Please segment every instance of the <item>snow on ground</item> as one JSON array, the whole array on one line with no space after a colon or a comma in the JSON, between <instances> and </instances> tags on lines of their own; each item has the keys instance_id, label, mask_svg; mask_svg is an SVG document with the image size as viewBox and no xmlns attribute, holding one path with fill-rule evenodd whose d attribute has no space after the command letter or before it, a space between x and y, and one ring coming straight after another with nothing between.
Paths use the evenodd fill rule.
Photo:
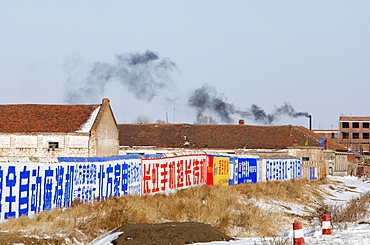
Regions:
<instances>
[{"instance_id":1,"label":"snow on ground","mask_svg":"<svg viewBox=\"0 0 370 245\"><path fill-rule=\"evenodd\" d=\"M114 230L100 236L92 241L89 245L107 245L112 244L111 242L119 237L123 232L115 232L115 230Z\"/></svg>"},{"instance_id":2,"label":"snow on ground","mask_svg":"<svg viewBox=\"0 0 370 245\"><path fill-rule=\"evenodd\" d=\"M368 224L349 224L346 230L332 230L333 235L329 236L322 236L322 231L320 226L303 228L304 237L305 243L311 245L320 244L351 245L370 245L370 219ZM342 183L339 185L327 185L326 190L331 194L327 198L326 202L329 204L345 204L350 200L358 197L362 194L370 191L370 179L366 180L351 176L341 177L335 176L333 177L328 177L333 181L337 181ZM284 244L282 241L289 241L285 244L292 244L293 234L293 229L292 231L287 232L280 237L272 238L262 238L258 237L246 238L241 238L234 241L226 242L196 243L196 245L203 245L207 244L212 245L238 245L277 244Z\"/></svg>"},{"instance_id":3,"label":"snow on ground","mask_svg":"<svg viewBox=\"0 0 370 245\"><path fill-rule=\"evenodd\" d=\"M355 227L344 231L337 232L333 235L324 237L321 234L321 229L319 228L315 230L312 234L305 234L304 240L307 245L321 244L350 245L366 245L370 244L370 230L369 225L359 225ZM204 244L213 245L246 245L269 244L293 244L292 239L292 233L285 237L277 238L241 238L235 241L225 242L195 243L195 245L206 245Z\"/></svg>"},{"instance_id":4,"label":"snow on ground","mask_svg":"<svg viewBox=\"0 0 370 245\"><path fill-rule=\"evenodd\" d=\"M361 179L353 176L349 176L343 177L334 176L329 178L333 181L342 182L342 185L334 185L336 186L330 185L326 186L326 190L333 196L327 197L326 204L344 204L350 200L358 197L362 194L366 192L370 191L370 179Z\"/></svg>"},{"instance_id":5,"label":"snow on ground","mask_svg":"<svg viewBox=\"0 0 370 245\"><path fill-rule=\"evenodd\" d=\"M320 226L303 227L304 239L306 244L321 244L352 245L366 245L370 244L370 219L368 224L349 224L345 230L332 230L333 235L329 236L322 236L322 231ZM328 177L333 181L342 182L338 185L334 185L330 184L325 187L330 194L327 198L326 202L329 204L339 204L344 205L350 200L358 197L362 194L370 191L370 179L366 180L351 176L343 177L339 177ZM234 241L227 241L204 243L195 243L195 245L203 245L207 244L212 245L240 245L275 244L292 244L293 234L293 230L287 232L280 237L274 237L263 238L259 237L243 238L238 238ZM111 244L110 242L117 238L118 234L106 234L101 240L97 239L89 245L104 245ZM303 210L299 207L295 207L291 209L301 214ZM282 203L281 205L285 206L289 204ZM265 204L267 208L270 204Z\"/></svg>"},{"instance_id":6,"label":"snow on ground","mask_svg":"<svg viewBox=\"0 0 370 245\"><path fill-rule=\"evenodd\" d=\"M304 240L307 245L323 244L348 245L370 245L370 225L366 224L361 225L355 225L347 230L341 231L334 231L334 234L330 236L322 236L321 233L322 232L320 227L316 227L314 230L309 232L308 230L304 229ZM271 238L260 238L256 237L250 238L241 238L234 241L226 242L226 241L206 243L196 243L193 245L206 245L204 244L213 245L246 245L269 244L293 244L293 232L288 232L281 237Z\"/></svg>"}]
</instances>

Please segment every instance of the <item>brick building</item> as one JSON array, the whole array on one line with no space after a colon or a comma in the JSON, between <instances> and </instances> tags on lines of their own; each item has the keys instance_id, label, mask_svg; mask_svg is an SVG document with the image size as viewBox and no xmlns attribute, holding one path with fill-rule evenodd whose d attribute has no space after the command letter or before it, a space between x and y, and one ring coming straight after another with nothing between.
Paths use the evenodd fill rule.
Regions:
<instances>
[{"instance_id":1,"label":"brick building","mask_svg":"<svg viewBox=\"0 0 370 245\"><path fill-rule=\"evenodd\" d=\"M346 147L350 151L352 151L361 155L368 155L370 151L370 117L355 117L341 116L339 120L339 136L338 143Z\"/></svg>"},{"instance_id":2,"label":"brick building","mask_svg":"<svg viewBox=\"0 0 370 245\"><path fill-rule=\"evenodd\" d=\"M320 139L323 137L304 127L287 125L285 126L262 126L246 125L242 124L238 125L208 125L186 124L119 124L120 136L120 154L136 154L140 152L143 154L151 153L151 154L167 152L172 149L177 150L181 149L189 152L197 150L212 151L212 150L229 154L252 154L261 157L284 157L291 156L301 158L304 164L310 165L321 166L326 169L323 172L330 174L346 174L348 169L347 152L346 148L328 139L326 148L320 146Z\"/></svg>"},{"instance_id":3,"label":"brick building","mask_svg":"<svg viewBox=\"0 0 370 245\"><path fill-rule=\"evenodd\" d=\"M50 157L96 157L118 155L119 146L118 137L118 128L111 108L109 99L103 99L102 104L82 105L53 105L31 104L22 104L0 105L0 156L4 156L8 157L13 156Z\"/></svg>"},{"instance_id":4,"label":"brick building","mask_svg":"<svg viewBox=\"0 0 370 245\"><path fill-rule=\"evenodd\" d=\"M339 119L339 126L338 130L314 130L314 132L322 136L343 146L350 152L357 155L370 155L370 117L361 117L341 116Z\"/></svg>"}]
</instances>

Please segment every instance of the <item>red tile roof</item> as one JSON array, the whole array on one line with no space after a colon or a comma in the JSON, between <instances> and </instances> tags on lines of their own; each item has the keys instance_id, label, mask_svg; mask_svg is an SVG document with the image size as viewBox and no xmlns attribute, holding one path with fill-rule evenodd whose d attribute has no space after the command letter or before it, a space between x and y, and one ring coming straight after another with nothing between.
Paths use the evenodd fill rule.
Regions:
<instances>
[{"instance_id":1,"label":"red tile roof","mask_svg":"<svg viewBox=\"0 0 370 245\"><path fill-rule=\"evenodd\" d=\"M319 133L315 133L315 132L310 130L306 128L301 126L297 126L296 129L302 131L304 134L309 135L314 138L318 141L322 138L323 138L323 135ZM327 147L330 149L334 149L342 151L347 151L347 149L343 146L334 142L334 141L327 139Z\"/></svg>"},{"instance_id":2,"label":"red tile roof","mask_svg":"<svg viewBox=\"0 0 370 245\"><path fill-rule=\"evenodd\" d=\"M0 105L0 132L5 133L28 132L74 132L80 129L90 117L94 110L98 108L99 104L91 105L53 105L31 104L14 104L10 105Z\"/></svg>"},{"instance_id":3,"label":"red tile roof","mask_svg":"<svg viewBox=\"0 0 370 245\"><path fill-rule=\"evenodd\" d=\"M283 126L262 126L240 125L203 125L181 124L119 124L120 136L119 135L120 146L152 146L170 148L195 148L222 149L285 149L294 145L304 146L307 139L309 146L319 146L319 140L321 136L317 135L311 131L302 127L297 127L289 125ZM333 149L345 150L342 146L329 143L329 147Z\"/></svg>"}]
</instances>

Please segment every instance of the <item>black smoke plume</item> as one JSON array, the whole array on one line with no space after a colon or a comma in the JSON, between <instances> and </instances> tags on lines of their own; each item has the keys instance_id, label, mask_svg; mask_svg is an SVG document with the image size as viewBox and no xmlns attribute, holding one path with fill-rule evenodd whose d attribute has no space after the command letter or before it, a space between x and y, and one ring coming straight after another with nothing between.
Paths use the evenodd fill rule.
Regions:
<instances>
[{"instance_id":1,"label":"black smoke plume","mask_svg":"<svg viewBox=\"0 0 370 245\"><path fill-rule=\"evenodd\" d=\"M96 62L89 68L87 76L78 81L70 75L68 79L68 86L66 87L65 102L72 103L99 101L107 86L113 82L117 82L122 85L137 98L144 101L149 102L157 95L160 89L168 86L171 82L170 73L176 69L176 64L167 58L162 58L155 52L147 50L145 53L127 53L115 55L115 63L100 62ZM70 71L65 72L70 73Z\"/></svg>"},{"instance_id":2,"label":"black smoke plume","mask_svg":"<svg viewBox=\"0 0 370 245\"><path fill-rule=\"evenodd\" d=\"M295 110L290 103L285 102L283 106L275 108L274 113L279 116L280 115L286 115L294 118L301 117L308 117L309 115L309 113L305 112L296 112Z\"/></svg>"},{"instance_id":3,"label":"black smoke plume","mask_svg":"<svg viewBox=\"0 0 370 245\"><path fill-rule=\"evenodd\" d=\"M275 108L271 113L267 113L260 107L255 104L251 105L250 109L245 112L244 116L258 123L267 124L265 125L273 124L274 122L279 120L280 116L288 116L292 118L303 117L308 117L310 113L304 112L296 112L295 110L290 103L286 102L281 106L279 107L275 107Z\"/></svg>"},{"instance_id":4,"label":"black smoke plume","mask_svg":"<svg viewBox=\"0 0 370 245\"><path fill-rule=\"evenodd\" d=\"M296 112L290 103L286 102L281 106L276 108L270 113L266 113L262 108L255 104L252 104L249 109L245 110L237 109L234 105L229 103L224 100L222 95L218 94L215 88L208 85L209 84L205 84L200 88L196 89L191 95L188 101L189 106L196 110L197 121L201 121L201 117L203 117L205 112L209 112L216 115L222 122L229 123L233 122L232 116L236 114L244 118L250 119L254 122L269 125L273 124L275 121L279 120L280 116L287 116L295 118L304 116L307 117L310 115L306 112Z\"/></svg>"},{"instance_id":5,"label":"black smoke plume","mask_svg":"<svg viewBox=\"0 0 370 245\"><path fill-rule=\"evenodd\" d=\"M233 121L230 115L237 113L237 111L233 105L222 100L222 96L218 94L215 88L205 84L200 88L196 89L191 95L188 101L189 106L194 108L196 111L197 121L200 121L203 114L206 110L210 112L214 113L219 117L222 122L230 123Z\"/></svg>"},{"instance_id":6,"label":"black smoke plume","mask_svg":"<svg viewBox=\"0 0 370 245\"><path fill-rule=\"evenodd\" d=\"M243 115L244 115L245 118L251 119L255 122L265 124L271 124L277 119L275 115L266 113L262 108L255 104L252 104L249 110L245 111Z\"/></svg>"}]
</instances>

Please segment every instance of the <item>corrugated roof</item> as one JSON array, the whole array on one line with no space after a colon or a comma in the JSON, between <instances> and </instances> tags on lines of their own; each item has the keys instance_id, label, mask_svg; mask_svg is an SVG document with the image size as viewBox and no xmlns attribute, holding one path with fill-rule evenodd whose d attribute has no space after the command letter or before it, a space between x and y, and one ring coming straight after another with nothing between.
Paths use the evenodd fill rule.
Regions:
<instances>
[{"instance_id":1,"label":"corrugated roof","mask_svg":"<svg viewBox=\"0 0 370 245\"><path fill-rule=\"evenodd\" d=\"M203 125L181 124L119 124L120 136L120 146L153 146L169 148L197 148L220 149L284 149L295 145L304 146L308 139L308 146L319 146L319 140L321 136L317 135L309 130L303 130L298 127L289 125L283 126L263 126L241 125ZM329 147L341 150L345 148L339 145L332 145L330 142Z\"/></svg>"},{"instance_id":2,"label":"corrugated roof","mask_svg":"<svg viewBox=\"0 0 370 245\"><path fill-rule=\"evenodd\" d=\"M54 105L32 104L13 104L9 105L0 105L0 132L5 133L28 132L74 132L81 129L81 128L88 120L94 111L96 109L100 106L99 104L89 105Z\"/></svg>"}]
</instances>

